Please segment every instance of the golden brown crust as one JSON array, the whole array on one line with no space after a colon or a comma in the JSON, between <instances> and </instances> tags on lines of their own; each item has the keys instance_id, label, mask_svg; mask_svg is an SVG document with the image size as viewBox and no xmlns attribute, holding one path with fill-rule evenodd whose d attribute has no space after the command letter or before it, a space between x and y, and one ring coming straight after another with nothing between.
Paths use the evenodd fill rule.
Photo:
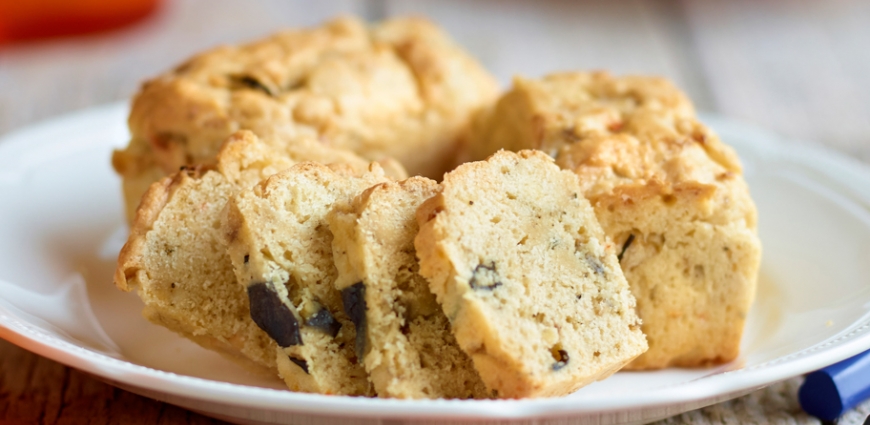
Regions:
<instances>
[{"instance_id":1,"label":"golden brown crust","mask_svg":"<svg viewBox=\"0 0 870 425\"><path fill-rule=\"evenodd\" d=\"M261 181L302 161L310 161L328 165L334 168L346 168L348 173L362 173L370 169L370 162L349 151L324 145L306 137L291 141L278 142L258 137L251 131L243 130L232 134L223 144L216 159L216 168L232 183L245 188L253 187ZM388 176L399 179L407 177L407 173L401 165L392 158L385 157L377 162Z\"/></svg>"},{"instance_id":2,"label":"golden brown crust","mask_svg":"<svg viewBox=\"0 0 870 425\"><path fill-rule=\"evenodd\" d=\"M437 178L452 165L459 133L471 114L498 95L495 80L433 24L417 18L392 19L370 27L353 18L340 18L315 28L285 31L246 45L221 47L197 55L176 68L145 83L135 97L128 122L132 136L129 146L113 155L113 165L124 180L128 212L134 211L143 183L157 175L175 172L181 164L212 163L222 141L238 129L249 129L259 136L279 143L305 137L328 146L347 149L373 161L393 156L411 172Z\"/></svg>"},{"instance_id":3,"label":"golden brown crust","mask_svg":"<svg viewBox=\"0 0 870 425\"><path fill-rule=\"evenodd\" d=\"M506 93L488 110L480 114L474 122L468 137L472 159L481 159L499 149L517 150L524 149L540 149L554 157L565 155L564 150L581 146L592 155L589 145L617 141L622 142L631 137L640 139L644 144L651 139L662 145L672 145L667 149L678 150L684 143L697 143L715 163L732 172L740 173L740 166L736 154L696 118L693 106L681 91L664 78L640 76L615 77L606 72L569 72L549 75L539 80L529 80L519 77L515 78L513 89ZM610 154L617 157L601 158L612 165L641 172L661 167L662 163L654 158L611 150Z\"/></svg>"},{"instance_id":4,"label":"golden brown crust","mask_svg":"<svg viewBox=\"0 0 870 425\"><path fill-rule=\"evenodd\" d=\"M120 290L129 291L133 289L131 281L135 282L137 271L142 267L137 257L144 243L143 239L160 210L165 206L168 196L168 187L175 178L167 177L153 183L143 196L138 210L132 223L127 241L120 251L114 276L114 283Z\"/></svg>"},{"instance_id":5,"label":"golden brown crust","mask_svg":"<svg viewBox=\"0 0 870 425\"><path fill-rule=\"evenodd\" d=\"M273 377L276 371L275 343L251 321L245 289L236 283L230 260L221 244L221 216L226 202L234 193L251 186L274 173L290 167L300 160L342 161L330 167L349 173L362 172L369 169L370 164L352 153L305 140L284 144L280 149L264 142L248 131L240 131L230 136L214 165L186 168L153 184L146 193L133 222L128 240L120 254L114 278L117 286L125 291L135 289L145 304L143 314L147 319L182 335L205 347L219 352L251 369L271 370ZM401 168L395 168L395 172L403 175Z\"/></svg>"},{"instance_id":6,"label":"golden brown crust","mask_svg":"<svg viewBox=\"0 0 870 425\"><path fill-rule=\"evenodd\" d=\"M207 348L218 352L252 371L266 373L275 367L269 346L269 339L247 319L247 307L236 288L228 260L222 265L222 253L213 249L215 242L212 222L219 216L221 198L227 197L231 187L212 166L185 169L152 185L143 199L127 241L120 255L115 276L115 284L125 290L135 289L145 305L143 316L151 322L165 327Z\"/></svg>"},{"instance_id":7,"label":"golden brown crust","mask_svg":"<svg viewBox=\"0 0 870 425\"><path fill-rule=\"evenodd\" d=\"M736 153L698 120L688 99L665 79L645 77L614 77L606 73L575 73L554 74L538 80L516 79L514 88L477 119L470 135L471 149L478 155L500 147L511 149L538 148L554 156L559 167L573 171L579 177L583 193L590 201L605 232L620 248L621 266L635 295L650 349L629 365L628 369L652 369L670 366L693 366L735 359L746 315L753 299L760 260L760 244L756 230L756 210L744 181Z\"/></svg>"},{"instance_id":8,"label":"golden brown crust","mask_svg":"<svg viewBox=\"0 0 870 425\"><path fill-rule=\"evenodd\" d=\"M614 242L626 246L621 263L638 301L638 313L645 320L644 329L652 348L629 365L626 369L656 369L672 366L692 367L727 362L737 357L745 319L753 299L760 258L760 246L756 232L756 209L743 179L737 155L711 131L691 116L674 120L651 113L632 117L627 133L591 137L559 148L557 163L578 175L602 225Z\"/></svg>"},{"instance_id":9,"label":"golden brown crust","mask_svg":"<svg viewBox=\"0 0 870 425\"><path fill-rule=\"evenodd\" d=\"M114 283L120 290L129 291L135 288L139 280L138 273L142 270L141 257L145 248L145 236L149 231L170 198L175 189L185 184L187 179L198 179L207 171L214 167L197 166L191 168L187 168L152 184L144 194L131 226L127 242L123 246L118 257L116 270L114 274Z\"/></svg>"}]
</instances>

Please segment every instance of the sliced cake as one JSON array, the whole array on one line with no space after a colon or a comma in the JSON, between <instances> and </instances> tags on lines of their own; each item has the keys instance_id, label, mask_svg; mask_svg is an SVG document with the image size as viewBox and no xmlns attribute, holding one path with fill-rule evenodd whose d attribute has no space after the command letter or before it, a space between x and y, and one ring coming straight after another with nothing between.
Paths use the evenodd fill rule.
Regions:
<instances>
[{"instance_id":1,"label":"sliced cake","mask_svg":"<svg viewBox=\"0 0 870 425\"><path fill-rule=\"evenodd\" d=\"M566 395L589 383L611 375L648 348L635 311L635 302L620 268L613 247L608 242L574 174L560 169L541 151L498 152L485 161L464 164L445 176L441 191L418 209L417 217L421 227L414 243L420 260L420 273L425 276L449 320L460 347L472 357L475 367L488 388L495 391L499 397L512 398Z\"/></svg>"},{"instance_id":2,"label":"sliced cake","mask_svg":"<svg viewBox=\"0 0 870 425\"><path fill-rule=\"evenodd\" d=\"M698 120L689 99L665 79L649 77L615 77L605 73L576 72L551 75L538 80L516 79L513 88L475 122L469 146L478 158L498 149L541 149L555 157L558 165L579 175L583 195L589 199L605 232L619 246L621 267L635 295L650 349L629 365L629 369L656 369L671 366L699 366L729 362L737 357L746 318L753 301L762 249L756 228L757 214L735 152Z\"/></svg>"},{"instance_id":3,"label":"sliced cake","mask_svg":"<svg viewBox=\"0 0 870 425\"><path fill-rule=\"evenodd\" d=\"M347 151L327 147L315 141L305 140L282 144L282 149L272 148L276 144L262 142L249 131L235 134L227 140L218 156L217 165L187 168L152 185L146 193L132 225L129 237L119 256L114 282L121 289L128 291L135 289L145 305L143 314L148 320L166 327L209 349L213 349L254 369L275 373L275 344L250 318L246 292L237 282L226 250L219 242L221 235L221 213L228 199L237 192L253 185L264 177L288 167L301 160L338 161L358 171L367 170L368 162ZM401 176L402 169L390 168Z\"/></svg>"},{"instance_id":4,"label":"sliced cake","mask_svg":"<svg viewBox=\"0 0 870 425\"><path fill-rule=\"evenodd\" d=\"M413 177L403 181L377 184L356 197L352 202L336 206L328 216L329 227L333 235L333 252L338 273L336 288L342 291L345 308L355 321L358 334L357 345L358 356L363 357L366 370L378 396L400 398L486 398L490 395L474 368L470 357L458 346L447 319L430 290L427 281L420 275L414 244L418 229L415 214L420 204L437 193L437 182L421 177Z\"/></svg>"},{"instance_id":5,"label":"sliced cake","mask_svg":"<svg viewBox=\"0 0 870 425\"><path fill-rule=\"evenodd\" d=\"M363 365L363 360L355 351L357 333L351 318L344 310L341 292L334 286L338 274L333 261L332 246L333 238L325 218L335 203L348 202L370 186L390 180L375 162L367 172L359 174L349 167L340 165L329 167L321 164L305 162L270 177L250 189L240 192L229 201L223 227L227 250L241 290L246 291L250 300L252 318L281 346L276 355L280 374L291 390L327 394L358 395L374 395Z\"/></svg>"}]
</instances>

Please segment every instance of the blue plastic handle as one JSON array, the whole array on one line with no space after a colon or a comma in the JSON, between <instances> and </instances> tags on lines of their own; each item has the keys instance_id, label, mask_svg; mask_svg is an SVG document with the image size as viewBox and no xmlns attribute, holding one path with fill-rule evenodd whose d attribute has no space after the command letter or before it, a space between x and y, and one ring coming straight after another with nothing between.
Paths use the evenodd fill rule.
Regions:
<instances>
[{"instance_id":1,"label":"blue plastic handle","mask_svg":"<svg viewBox=\"0 0 870 425\"><path fill-rule=\"evenodd\" d=\"M800 404L807 413L823 420L832 421L839 417L842 413L870 397L870 349L858 355L807 375L798 393Z\"/></svg>"}]
</instances>

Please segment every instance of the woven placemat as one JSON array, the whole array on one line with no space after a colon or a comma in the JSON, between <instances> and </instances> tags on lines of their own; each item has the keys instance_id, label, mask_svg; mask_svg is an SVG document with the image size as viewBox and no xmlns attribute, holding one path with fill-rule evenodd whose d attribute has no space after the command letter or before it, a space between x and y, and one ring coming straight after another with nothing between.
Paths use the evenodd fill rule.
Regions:
<instances>
[{"instance_id":1,"label":"woven placemat","mask_svg":"<svg viewBox=\"0 0 870 425\"><path fill-rule=\"evenodd\" d=\"M824 422L803 412L798 401L798 389L803 381L803 377L797 377L770 386L745 396L704 408L678 415L655 423L657 425L669 425L682 424L703 425L738 424L743 425L768 424L820 425ZM846 413L836 421L836 425L863 425L870 414L870 399Z\"/></svg>"}]
</instances>

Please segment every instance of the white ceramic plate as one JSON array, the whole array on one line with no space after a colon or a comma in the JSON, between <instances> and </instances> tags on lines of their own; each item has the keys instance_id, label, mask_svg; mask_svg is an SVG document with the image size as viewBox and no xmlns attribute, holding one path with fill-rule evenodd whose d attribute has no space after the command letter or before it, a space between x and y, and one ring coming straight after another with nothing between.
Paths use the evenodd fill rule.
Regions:
<instances>
[{"instance_id":1,"label":"white ceramic plate","mask_svg":"<svg viewBox=\"0 0 870 425\"><path fill-rule=\"evenodd\" d=\"M870 170L856 162L819 148L778 141L774 136L715 117L705 118L741 155L752 192L758 205L764 254L758 297L748 322L740 359L730 364L713 369L621 373L562 398L513 401L402 401L302 394L282 390L279 380L252 376L228 361L142 319L141 304L135 295L116 291L111 280L116 255L125 238L119 182L109 166L110 151L127 143L126 106L116 104L77 113L10 134L0 141L0 336L36 353L93 374L120 387L221 418L241 423L315 423L332 424L481 422L555 424L595 424L642 423L728 399L835 362L870 349Z\"/></svg>"}]
</instances>

